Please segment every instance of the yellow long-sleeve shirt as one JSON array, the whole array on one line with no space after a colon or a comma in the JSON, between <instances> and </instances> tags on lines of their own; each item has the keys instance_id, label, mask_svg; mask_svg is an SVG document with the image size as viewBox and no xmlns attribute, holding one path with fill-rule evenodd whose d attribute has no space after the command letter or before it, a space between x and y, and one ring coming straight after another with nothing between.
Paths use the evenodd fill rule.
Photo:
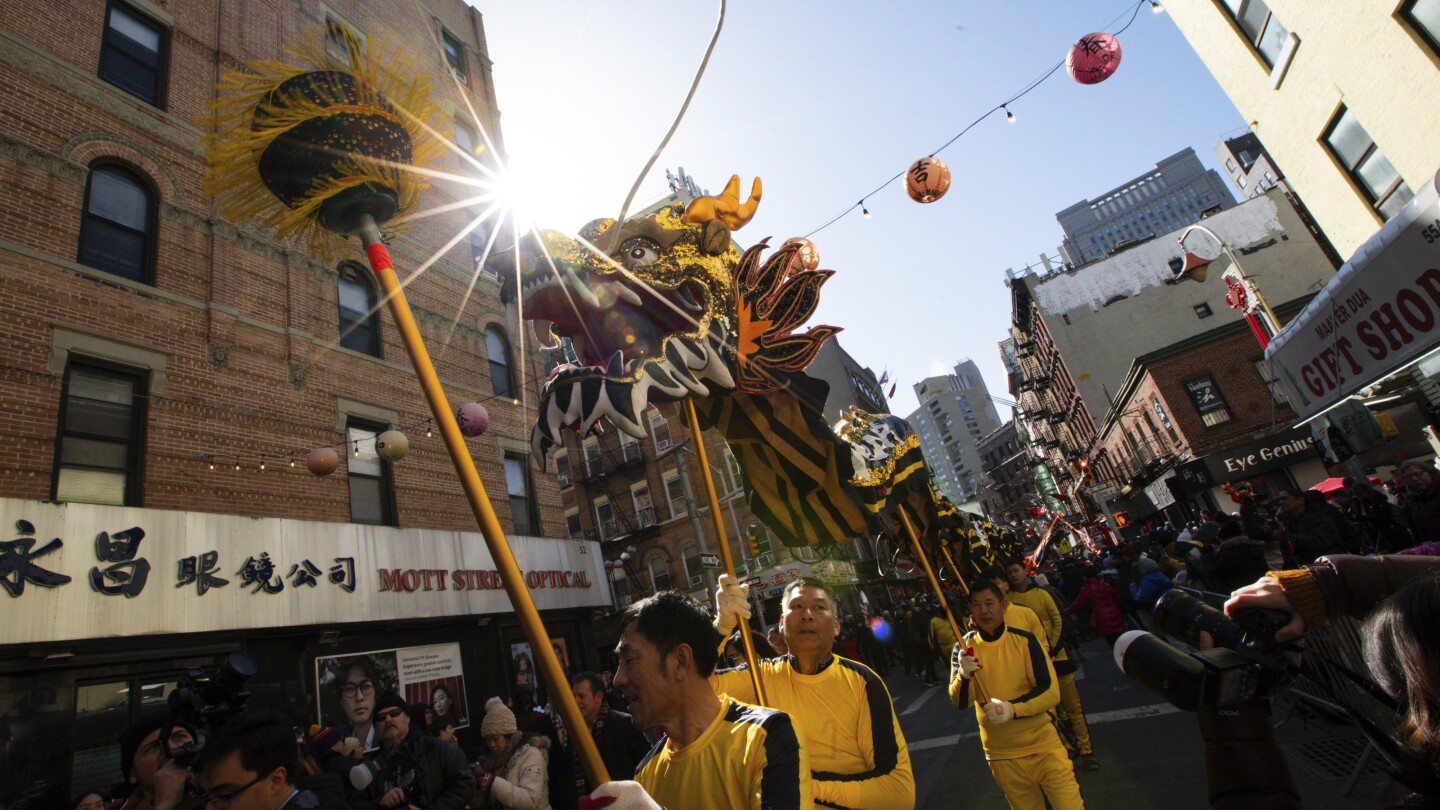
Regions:
<instances>
[{"instance_id":1,"label":"yellow long-sleeve shirt","mask_svg":"<svg viewBox=\"0 0 1440 810\"><path fill-rule=\"evenodd\" d=\"M794 668L791 655L758 662L769 705L790 715L806 737L816 806L870 810L912 810L915 800L915 785L908 750L885 682L863 664L835 655L813 675L803 674ZM710 682L715 691L746 701L756 700L749 671L744 667L712 674Z\"/></svg>"},{"instance_id":2,"label":"yellow long-sleeve shirt","mask_svg":"<svg viewBox=\"0 0 1440 810\"><path fill-rule=\"evenodd\" d=\"M1023 593L1012 589L1007 598L1014 605L1023 605L1033 610L1038 617L1045 630L1046 649L1056 661L1068 660L1068 654L1060 643L1063 626L1063 617L1053 597L1042 588L1032 585Z\"/></svg>"},{"instance_id":3,"label":"yellow long-sleeve shirt","mask_svg":"<svg viewBox=\"0 0 1440 810\"><path fill-rule=\"evenodd\" d=\"M1063 747L1049 713L1059 702L1060 696L1052 662L1039 640L1030 633L1003 624L994 637L988 637L981 631L970 631L952 653L952 679L948 690L952 701L960 708L974 705L983 746L988 760L1012 759ZM985 715L982 705L993 698L1011 702L1015 717L1006 723L994 724ZM956 657L967 647L972 648L981 667L971 678L960 677Z\"/></svg>"},{"instance_id":4,"label":"yellow long-sleeve shirt","mask_svg":"<svg viewBox=\"0 0 1440 810\"><path fill-rule=\"evenodd\" d=\"M662 738L640 764L634 778L658 804L670 810L693 808L722 807L737 810L808 810L813 807L810 768L802 733L785 713L749 705L721 695L721 711L701 735L683 748L673 749L669 738Z\"/></svg>"}]
</instances>

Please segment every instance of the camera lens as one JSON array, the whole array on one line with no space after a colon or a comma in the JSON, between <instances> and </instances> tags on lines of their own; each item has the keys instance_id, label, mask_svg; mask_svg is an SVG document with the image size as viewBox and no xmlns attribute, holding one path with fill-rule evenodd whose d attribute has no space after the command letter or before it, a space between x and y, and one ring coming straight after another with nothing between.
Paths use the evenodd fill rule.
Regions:
<instances>
[{"instance_id":1,"label":"camera lens","mask_svg":"<svg viewBox=\"0 0 1440 810\"><path fill-rule=\"evenodd\" d=\"M1183 590L1175 589L1163 595L1154 608L1156 626L1166 634L1194 647L1200 647L1200 635L1202 631L1210 634L1216 646L1233 649L1243 642L1244 631L1220 610Z\"/></svg>"}]
</instances>

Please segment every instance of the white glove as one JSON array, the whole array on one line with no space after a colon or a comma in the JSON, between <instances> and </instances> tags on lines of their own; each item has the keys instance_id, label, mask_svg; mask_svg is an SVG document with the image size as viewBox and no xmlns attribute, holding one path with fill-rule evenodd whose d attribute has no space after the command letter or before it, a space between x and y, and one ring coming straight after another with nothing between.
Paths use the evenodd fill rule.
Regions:
<instances>
[{"instance_id":1,"label":"white glove","mask_svg":"<svg viewBox=\"0 0 1440 810\"><path fill-rule=\"evenodd\" d=\"M983 707L987 720L993 724L1002 724L1013 719L1015 715L1013 705L1008 701L1001 700L997 698L991 698L990 702Z\"/></svg>"},{"instance_id":2,"label":"white glove","mask_svg":"<svg viewBox=\"0 0 1440 810\"><path fill-rule=\"evenodd\" d=\"M973 673L983 668L976 657L972 648L962 648L958 642L952 650L951 682L957 677L968 678L972 677Z\"/></svg>"},{"instance_id":3,"label":"white glove","mask_svg":"<svg viewBox=\"0 0 1440 810\"><path fill-rule=\"evenodd\" d=\"M653 800L639 783L634 781L611 781L595 789L580 803L582 808L606 808L606 810L665 810Z\"/></svg>"},{"instance_id":4,"label":"white glove","mask_svg":"<svg viewBox=\"0 0 1440 810\"><path fill-rule=\"evenodd\" d=\"M716 593L716 616L713 627L723 636L729 636L740 622L750 620L752 608L748 600L748 586L742 584L731 574L722 574L719 578L719 584Z\"/></svg>"}]
</instances>

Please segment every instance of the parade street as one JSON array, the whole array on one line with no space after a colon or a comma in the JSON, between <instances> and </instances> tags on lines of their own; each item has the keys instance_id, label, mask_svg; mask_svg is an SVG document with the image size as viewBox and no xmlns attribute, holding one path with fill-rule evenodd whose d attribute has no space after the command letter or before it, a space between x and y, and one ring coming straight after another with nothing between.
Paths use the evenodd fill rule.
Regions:
<instances>
[{"instance_id":1,"label":"parade street","mask_svg":"<svg viewBox=\"0 0 1440 810\"><path fill-rule=\"evenodd\" d=\"M1076 770L1087 808L1187 810L1208 808L1203 746L1194 715L1173 708L1140 685L1125 678L1115 666L1105 643L1098 639L1081 646L1086 659L1080 669L1079 690L1084 701L1099 771ZM984 762L973 713L952 708L942 687L927 687L895 667L886 673L916 774L918 810L939 810L963 806L969 810L1002 810L1008 806ZM1341 793L1366 744L1355 727L1295 713L1276 732L1306 807L1345 809L1373 808L1388 782L1370 765L1347 797Z\"/></svg>"}]
</instances>

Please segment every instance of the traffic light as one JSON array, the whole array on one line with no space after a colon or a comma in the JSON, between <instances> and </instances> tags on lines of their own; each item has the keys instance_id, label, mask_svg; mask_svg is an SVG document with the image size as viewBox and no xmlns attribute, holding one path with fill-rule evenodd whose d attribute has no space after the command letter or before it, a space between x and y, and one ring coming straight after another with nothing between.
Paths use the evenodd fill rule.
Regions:
<instances>
[{"instance_id":1,"label":"traffic light","mask_svg":"<svg viewBox=\"0 0 1440 810\"><path fill-rule=\"evenodd\" d=\"M1129 525L1130 519L1128 512L1115 512L1113 516L1116 526L1119 528L1124 528Z\"/></svg>"},{"instance_id":2,"label":"traffic light","mask_svg":"<svg viewBox=\"0 0 1440 810\"><path fill-rule=\"evenodd\" d=\"M753 534L748 534L744 537L749 553L749 557L752 559L758 558L760 555L758 538Z\"/></svg>"},{"instance_id":3,"label":"traffic light","mask_svg":"<svg viewBox=\"0 0 1440 810\"><path fill-rule=\"evenodd\" d=\"M1091 472L1090 465L1088 459L1082 458L1077 461L1077 465L1082 479L1088 481L1093 480L1093 476Z\"/></svg>"}]
</instances>

